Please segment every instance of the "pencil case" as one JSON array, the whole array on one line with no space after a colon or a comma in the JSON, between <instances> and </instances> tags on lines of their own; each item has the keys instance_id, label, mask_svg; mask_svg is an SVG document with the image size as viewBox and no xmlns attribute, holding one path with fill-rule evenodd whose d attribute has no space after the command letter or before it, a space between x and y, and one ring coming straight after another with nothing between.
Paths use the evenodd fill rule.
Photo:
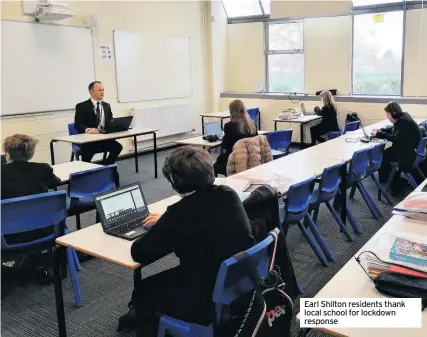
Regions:
<instances>
[{"instance_id":1,"label":"pencil case","mask_svg":"<svg viewBox=\"0 0 427 337\"><path fill-rule=\"evenodd\" d=\"M422 311L427 307L427 279L424 278L389 272L383 272L379 275L373 279L374 284L377 290L381 293L388 296L399 298L421 298L422 302Z\"/></svg>"}]
</instances>

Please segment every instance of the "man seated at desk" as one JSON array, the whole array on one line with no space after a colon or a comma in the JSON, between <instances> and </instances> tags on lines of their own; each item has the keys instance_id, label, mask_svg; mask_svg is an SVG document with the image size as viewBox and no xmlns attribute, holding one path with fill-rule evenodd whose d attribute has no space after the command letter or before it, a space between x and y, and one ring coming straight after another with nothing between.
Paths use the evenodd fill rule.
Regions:
<instances>
[{"instance_id":1,"label":"man seated at desk","mask_svg":"<svg viewBox=\"0 0 427 337\"><path fill-rule=\"evenodd\" d=\"M394 126L372 131L372 136L392 142L392 146L384 151L382 163L379 173L379 179L381 183L386 183L391 171L391 163L396 162L399 166L399 170L407 171L411 170L416 156L416 151L420 142L421 138L420 128L410 115L402 110L401 106L396 101L390 101L384 109L388 119ZM391 187L393 195L398 195L403 193L404 186L400 181L400 172L397 172L391 183Z\"/></svg>"},{"instance_id":2,"label":"man seated at desk","mask_svg":"<svg viewBox=\"0 0 427 337\"><path fill-rule=\"evenodd\" d=\"M103 101L104 95L104 87L101 82L96 81L91 83L90 83L88 88L91 98L88 100L77 104L75 114L75 127L79 133L96 134L108 129L108 125L113 120L113 116L110 105ZM123 148L121 144L115 140L111 139L98 142L92 142L80 145L82 157L82 161L90 162L95 153L100 153L107 151L109 154L104 164L114 164Z\"/></svg>"}]
</instances>

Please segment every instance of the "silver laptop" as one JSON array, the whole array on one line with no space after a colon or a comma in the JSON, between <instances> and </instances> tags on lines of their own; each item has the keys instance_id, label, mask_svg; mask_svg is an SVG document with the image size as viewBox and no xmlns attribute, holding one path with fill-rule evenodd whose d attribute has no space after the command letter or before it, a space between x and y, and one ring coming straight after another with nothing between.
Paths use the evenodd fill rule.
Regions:
<instances>
[{"instance_id":1,"label":"silver laptop","mask_svg":"<svg viewBox=\"0 0 427 337\"><path fill-rule=\"evenodd\" d=\"M102 226L105 233L111 235L119 237L128 240L133 240L145 234L148 230L143 227L143 222L149 214L148 208L139 182L111 190L107 192L96 194L94 197L95 204L100 217Z\"/></svg>"},{"instance_id":2,"label":"silver laptop","mask_svg":"<svg viewBox=\"0 0 427 337\"><path fill-rule=\"evenodd\" d=\"M219 138L217 139L222 139L223 132L220 124L217 120L216 122L213 122L205 123L204 126L205 135L210 136L216 135Z\"/></svg>"},{"instance_id":3,"label":"silver laptop","mask_svg":"<svg viewBox=\"0 0 427 337\"><path fill-rule=\"evenodd\" d=\"M307 113L304 103L301 103L301 108L303 115L314 115L315 113L314 111L310 112Z\"/></svg>"}]
</instances>

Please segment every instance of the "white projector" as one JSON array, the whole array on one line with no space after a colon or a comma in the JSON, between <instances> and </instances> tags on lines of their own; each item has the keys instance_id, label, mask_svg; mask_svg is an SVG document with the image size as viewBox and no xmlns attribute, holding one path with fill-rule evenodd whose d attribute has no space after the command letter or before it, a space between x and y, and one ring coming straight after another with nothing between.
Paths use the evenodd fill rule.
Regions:
<instances>
[{"instance_id":1,"label":"white projector","mask_svg":"<svg viewBox=\"0 0 427 337\"><path fill-rule=\"evenodd\" d=\"M65 6L66 5L50 3L46 1L47 2L40 2L37 6L37 8L34 14L37 20L60 20L75 16L74 15L74 11Z\"/></svg>"}]
</instances>

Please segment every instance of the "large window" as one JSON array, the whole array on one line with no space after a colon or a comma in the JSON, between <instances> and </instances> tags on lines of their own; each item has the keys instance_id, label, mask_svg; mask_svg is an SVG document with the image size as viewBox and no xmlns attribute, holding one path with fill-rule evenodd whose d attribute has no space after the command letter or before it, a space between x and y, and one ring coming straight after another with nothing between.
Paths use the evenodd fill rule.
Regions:
<instances>
[{"instance_id":1,"label":"large window","mask_svg":"<svg viewBox=\"0 0 427 337\"><path fill-rule=\"evenodd\" d=\"M300 93L304 93L304 56L303 33L303 22L288 22L286 23L272 23L268 25L268 44L267 48L268 80L268 92Z\"/></svg>"},{"instance_id":2,"label":"large window","mask_svg":"<svg viewBox=\"0 0 427 337\"><path fill-rule=\"evenodd\" d=\"M226 13L229 18L244 17L258 16L269 15L270 13L270 0L222 0Z\"/></svg>"},{"instance_id":3,"label":"large window","mask_svg":"<svg viewBox=\"0 0 427 337\"><path fill-rule=\"evenodd\" d=\"M353 69L352 80L353 94L366 95L401 95L402 68L403 20L403 11L374 14L355 15L353 31L354 36L353 45Z\"/></svg>"}]
</instances>

